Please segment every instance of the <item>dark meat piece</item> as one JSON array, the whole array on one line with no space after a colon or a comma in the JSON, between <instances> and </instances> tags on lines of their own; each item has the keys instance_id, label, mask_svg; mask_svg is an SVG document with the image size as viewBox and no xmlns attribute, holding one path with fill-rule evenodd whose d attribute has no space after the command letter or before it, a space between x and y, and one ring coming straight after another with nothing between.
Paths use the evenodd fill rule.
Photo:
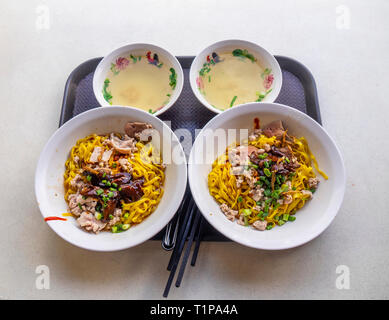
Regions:
<instances>
[{"instance_id":1,"label":"dark meat piece","mask_svg":"<svg viewBox=\"0 0 389 320\"><path fill-rule=\"evenodd\" d=\"M285 154L281 152L280 149L279 149L274 146L272 146L271 149L272 154L277 156L279 157L283 157L284 155Z\"/></svg>"},{"instance_id":2,"label":"dark meat piece","mask_svg":"<svg viewBox=\"0 0 389 320\"><path fill-rule=\"evenodd\" d=\"M124 129L125 132L129 137L136 138L136 134L140 133L145 130L147 129L151 129L152 127L151 125L147 123L137 122L127 122Z\"/></svg>"},{"instance_id":3,"label":"dark meat piece","mask_svg":"<svg viewBox=\"0 0 389 320\"><path fill-rule=\"evenodd\" d=\"M259 159L256 153L252 153L249 157L251 162L257 165L258 165L261 160Z\"/></svg>"},{"instance_id":4,"label":"dark meat piece","mask_svg":"<svg viewBox=\"0 0 389 320\"><path fill-rule=\"evenodd\" d=\"M277 171L277 174L287 175L291 172L289 170L285 169L281 169Z\"/></svg>"},{"instance_id":5,"label":"dark meat piece","mask_svg":"<svg viewBox=\"0 0 389 320\"><path fill-rule=\"evenodd\" d=\"M281 120L277 120L270 123L263 128L263 133L268 137L276 136L277 139L282 139L282 137L285 131Z\"/></svg>"},{"instance_id":6,"label":"dark meat piece","mask_svg":"<svg viewBox=\"0 0 389 320\"><path fill-rule=\"evenodd\" d=\"M95 186L105 187L105 185L101 183L102 180L106 180L108 181L112 179L112 176L106 173L102 172L95 170L85 165L83 174L86 176L90 176L91 178L90 183Z\"/></svg>"},{"instance_id":7,"label":"dark meat piece","mask_svg":"<svg viewBox=\"0 0 389 320\"><path fill-rule=\"evenodd\" d=\"M87 177L88 176L92 177L91 178L91 180L89 182L93 185L98 185L100 183L99 172L88 167L86 167L85 169L84 167L83 175Z\"/></svg>"},{"instance_id":8,"label":"dark meat piece","mask_svg":"<svg viewBox=\"0 0 389 320\"><path fill-rule=\"evenodd\" d=\"M107 222L109 219L109 215L113 214L114 211L116 207L118 200L114 198L114 199L109 200L108 199L107 204L103 211L103 222Z\"/></svg>"},{"instance_id":9,"label":"dark meat piece","mask_svg":"<svg viewBox=\"0 0 389 320\"><path fill-rule=\"evenodd\" d=\"M124 172L120 172L122 173L115 174L113 177L112 183L116 183L117 185L121 185L129 183L132 179L132 175L130 173Z\"/></svg>"},{"instance_id":10,"label":"dark meat piece","mask_svg":"<svg viewBox=\"0 0 389 320\"><path fill-rule=\"evenodd\" d=\"M272 169L276 172L277 172L284 169L283 163L281 162L279 163L277 165L277 163L273 165Z\"/></svg>"},{"instance_id":11,"label":"dark meat piece","mask_svg":"<svg viewBox=\"0 0 389 320\"><path fill-rule=\"evenodd\" d=\"M288 149L290 148L284 147L278 148L272 145L270 153L278 157L285 157L291 159L292 159L292 152Z\"/></svg>"},{"instance_id":12,"label":"dark meat piece","mask_svg":"<svg viewBox=\"0 0 389 320\"><path fill-rule=\"evenodd\" d=\"M97 188L93 186L87 186L83 188L80 193L81 195L89 197L96 197L98 196L96 192L96 190Z\"/></svg>"},{"instance_id":13,"label":"dark meat piece","mask_svg":"<svg viewBox=\"0 0 389 320\"><path fill-rule=\"evenodd\" d=\"M130 200L134 202L135 201L139 200L143 195L142 184L143 186L144 181L143 179L139 179L137 180L129 182L131 183L121 185L121 189L120 194L122 197Z\"/></svg>"},{"instance_id":14,"label":"dark meat piece","mask_svg":"<svg viewBox=\"0 0 389 320\"><path fill-rule=\"evenodd\" d=\"M286 157L290 159L292 159L293 155L289 148L285 147L281 147L283 148L279 148L279 151Z\"/></svg>"},{"instance_id":15,"label":"dark meat piece","mask_svg":"<svg viewBox=\"0 0 389 320\"><path fill-rule=\"evenodd\" d=\"M295 163L289 162L291 163L286 163L284 164L284 168L290 171L296 171L294 170L300 167L300 164L297 162Z\"/></svg>"}]
</instances>

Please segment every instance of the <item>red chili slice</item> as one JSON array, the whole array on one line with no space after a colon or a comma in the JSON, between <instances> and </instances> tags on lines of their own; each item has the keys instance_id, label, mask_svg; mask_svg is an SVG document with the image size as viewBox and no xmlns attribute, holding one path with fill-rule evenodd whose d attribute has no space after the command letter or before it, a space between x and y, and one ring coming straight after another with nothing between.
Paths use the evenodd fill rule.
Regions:
<instances>
[{"instance_id":1,"label":"red chili slice","mask_svg":"<svg viewBox=\"0 0 389 320\"><path fill-rule=\"evenodd\" d=\"M44 218L45 221L50 221L54 220L67 221L67 219L65 218L53 216L49 217Z\"/></svg>"}]
</instances>

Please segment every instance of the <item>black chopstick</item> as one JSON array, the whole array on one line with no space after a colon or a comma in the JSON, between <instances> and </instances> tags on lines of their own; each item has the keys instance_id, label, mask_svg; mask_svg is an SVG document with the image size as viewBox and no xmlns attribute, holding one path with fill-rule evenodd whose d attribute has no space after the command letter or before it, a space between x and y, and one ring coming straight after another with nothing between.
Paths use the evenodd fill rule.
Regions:
<instances>
[{"instance_id":1,"label":"black chopstick","mask_svg":"<svg viewBox=\"0 0 389 320\"><path fill-rule=\"evenodd\" d=\"M170 258L167 268L168 271L170 271L177 254L179 247L177 244L181 241L184 232L188 223L189 214L194 204L193 197L192 199L191 195L189 191L185 196L185 202L181 212L179 213L180 215L180 220L182 220L182 226L185 226L180 229L176 240L176 244L174 248L173 252Z\"/></svg>"},{"instance_id":2,"label":"black chopstick","mask_svg":"<svg viewBox=\"0 0 389 320\"><path fill-rule=\"evenodd\" d=\"M180 223L181 211L182 213L183 208L188 196L188 193L185 193L184 197L175 215L171 221L169 223L166 228L165 234L162 240L161 244L163 248L164 249L168 251L172 250L174 247L174 241L176 241L176 239L172 239L170 235L173 231L173 238L175 234L176 236L177 234L177 229ZM166 242L167 238L169 238L169 243ZM174 229L172 228L174 225Z\"/></svg>"},{"instance_id":3,"label":"black chopstick","mask_svg":"<svg viewBox=\"0 0 389 320\"><path fill-rule=\"evenodd\" d=\"M171 266L170 273L165 289L163 293L163 297L167 297L176 271L186 239L188 235L193 215L196 208L196 207L192 198L191 196L190 198L190 210L187 211L185 216L186 220L184 231L180 233L180 236L178 241L172 254L171 261L172 261Z\"/></svg>"},{"instance_id":4,"label":"black chopstick","mask_svg":"<svg viewBox=\"0 0 389 320\"><path fill-rule=\"evenodd\" d=\"M202 237L204 223L204 219L201 215L196 240L196 244L192 255L191 266L195 266L195 265L197 258L201 241Z\"/></svg>"},{"instance_id":5,"label":"black chopstick","mask_svg":"<svg viewBox=\"0 0 389 320\"><path fill-rule=\"evenodd\" d=\"M182 281L182 280L186 266L190 253L193 241L198 225L200 219L200 215L201 215L199 211L196 206L196 208L195 219L192 228L188 241L184 256L181 264L178 276L176 282L175 287L179 287Z\"/></svg>"}]
</instances>

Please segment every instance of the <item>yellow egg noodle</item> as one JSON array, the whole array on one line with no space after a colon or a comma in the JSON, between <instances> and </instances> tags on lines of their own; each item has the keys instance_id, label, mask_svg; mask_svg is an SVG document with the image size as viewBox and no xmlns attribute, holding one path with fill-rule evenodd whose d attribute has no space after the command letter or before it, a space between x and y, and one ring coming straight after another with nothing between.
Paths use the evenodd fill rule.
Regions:
<instances>
[{"instance_id":1,"label":"yellow egg noodle","mask_svg":"<svg viewBox=\"0 0 389 320\"><path fill-rule=\"evenodd\" d=\"M310 189L308 185L308 179L317 177L311 163L319 174L328 179L327 175L319 169L318 164L314 156L310 150L307 142L304 137L298 138L292 137L292 142L287 143L293 155L297 158L300 165L294 172L291 177L291 188L286 187L287 191L281 193L282 196L290 195L293 199L287 204L278 204L270 206L266 215L264 216L262 211L258 210L257 203L250 194L251 189L245 180L238 189L237 184L237 176L231 173L231 164L228 157L229 150L235 146L229 146L224 154L217 158L213 164L212 169L208 176L208 185L210 194L215 198L218 203L227 205L233 210L237 210L240 216L244 211L247 218L246 225L250 225L260 219L267 222L267 229L270 229L276 225L281 225L283 215L292 216L301 208L302 208L310 197L301 191ZM270 138L261 133L255 140L247 142L249 146L252 145L259 149L263 149L266 145L278 147L286 143L285 141L279 140L274 136Z\"/></svg>"},{"instance_id":2,"label":"yellow egg noodle","mask_svg":"<svg viewBox=\"0 0 389 320\"><path fill-rule=\"evenodd\" d=\"M111 171L112 175L114 175L124 171L122 167L115 162L115 157L126 158L131 165L132 169L131 175L135 179L145 179L142 187L143 195L139 200L132 202L127 202L122 199L121 204L122 211L121 220L119 223L132 225L140 223L156 209L163 195L163 186L165 178L164 169L162 163L162 158L157 161L143 161L142 149L146 146L140 141L136 142L137 151L130 155L113 152L108 162L108 166ZM83 171L83 167L92 164L89 160L95 147L101 147L103 151L110 149L108 145L103 143L106 139L110 139L108 135L100 135L92 134L77 141L76 145L71 149L70 155L65 164L64 182L65 192L65 200L68 201L70 195L78 191L70 184L74 178ZM146 152L151 153L152 147Z\"/></svg>"}]
</instances>

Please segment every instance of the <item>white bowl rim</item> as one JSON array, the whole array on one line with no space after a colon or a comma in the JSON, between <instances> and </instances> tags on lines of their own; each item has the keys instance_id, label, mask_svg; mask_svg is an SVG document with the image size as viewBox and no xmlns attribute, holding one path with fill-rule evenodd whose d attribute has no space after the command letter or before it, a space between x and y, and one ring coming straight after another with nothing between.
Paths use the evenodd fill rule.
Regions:
<instances>
[{"instance_id":1,"label":"white bowl rim","mask_svg":"<svg viewBox=\"0 0 389 320\"><path fill-rule=\"evenodd\" d=\"M162 224L146 237L141 238L128 245L124 244L123 245L108 249L92 248L82 245L78 242L74 241L72 237L65 237L56 229L56 224L52 223L46 222L49 226L59 237L77 247L91 251L102 252L111 252L123 250L134 247L150 239L163 229L173 217L177 211L182 200L185 194L188 178L187 162L182 145L176 135L162 120L157 117L155 117L162 125L165 130L169 130L169 132L178 143L179 147L179 153L183 155L183 162L185 187L181 189L176 198L181 200L176 202L174 209L166 220L166 224ZM41 152L37 163L34 178L34 189L35 197L40 211L43 218L47 218L46 217L40 207L40 197L39 182L40 168L42 164L42 160L52 142L60 132L70 126L75 122L79 122L89 118L91 113L108 111L106 108L99 107L97 108L90 109L75 116L66 122L54 132L46 143ZM153 116L140 108L128 107L129 111L144 113L148 116ZM124 107L115 105L108 109L114 112L122 112Z\"/></svg>"},{"instance_id":2,"label":"white bowl rim","mask_svg":"<svg viewBox=\"0 0 389 320\"><path fill-rule=\"evenodd\" d=\"M101 107L112 107L102 96L97 81L97 75L96 71L102 68L102 66L107 60L111 61L112 56L115 56L121 53L131 51L133 47L140 47L148 48L152 50L156 49L160 51L164 54L172 59L175 63L174 68L177 68L176 72L179 74L182 81L178 81L175 89L173 90L176 92L165 106L156 112L151 115L157 116L163 113L169 109L175 104L182 92L184 83L184 76L182 67L180 63L176 57L166 49L160 46L154 44L148 43L139 42L135 43L125 44L113 50L103 57L96 67L93 77L92 82L94 95L96 99ZM132 107L143 111L145 111L141 109L136 107ZM139 48L135 49L138 50L142 50ZM120 106L121 107L129 107L127 106Z\"/></svg>"},{"instance_id":3,"label":"white bowl rim","mask_svg":"<svg viewBox=\"0 0 389 320\"><path fill-rule=\"evenodd\" d=\"M281 90L283 79L282 70L277 60L273 54L268 50L256 43L251 41L240 39L226 39L219 41L215 42L209 45L200 51L195 57L191 65L189 75L189 80L191 88L194 94L200 103L213 112L219 114L230 109L221 110L212 106L202 95L198 92L197 85L194 80L194 72L198 72L193 69L193 68L198 59L200 59L200 56L209 51L211 47L222 45L243 45L247 44L258 48L263 51L270 56L270 59L273 60L276 70L279 75L279 79L276 90L272 90L275 92L273 99L262 102L267 103L273 103L277 98ZM256 102L248 102L248 103L237 105L232 108L235 108L247 104L254 103Z\"/></svg>"},{"instance_id":4,"label":"white bowl rim","mask_svg":"<svg viewBox=\"0 0 389 320\"><path fill-rule=\"evenodd\" d=\"M317 128L323 132L335 149L339 158L340 172L344 173L341 175L342 187L341 193L337 193L338 197L338 201L335 208L332 210L332 214L324 224L315 233L311 233L301 241L289 245L271 246L272 245L266 246L260 244L254 245L250 242L242 241L242 239L232 234L227 234L224 229L221 228L217 225L213 224L207 213L204 209L203 204L199 201L197 193L194 191L193 178L191 178L195 175L194 168L193 159L195 152L196 141L200 139L203 135L203 132L211 126L216 121L227 114L242 111L242 109L232 108L227 110L211 119L198 134L194 143L189 157L188 166L188 179L192 195L198 208L207 221L219 232L232 240L243 245L257 249L268 250L282 250L297 247L306 244L317 237L328 228L338 213L342 204L344 197L346 185L346 171L343 158L339 149L334 140L322 126L306 114L296 109L286 105L278 103L256 102L248 103L240 106L240 108L248 109L253 107L253 105L260 106L271 105L271 107L288 110L290 112L295 112L307 121L312 123ZM258 112L262 112L259 109Z\"/></svg>"}]
</instances>

